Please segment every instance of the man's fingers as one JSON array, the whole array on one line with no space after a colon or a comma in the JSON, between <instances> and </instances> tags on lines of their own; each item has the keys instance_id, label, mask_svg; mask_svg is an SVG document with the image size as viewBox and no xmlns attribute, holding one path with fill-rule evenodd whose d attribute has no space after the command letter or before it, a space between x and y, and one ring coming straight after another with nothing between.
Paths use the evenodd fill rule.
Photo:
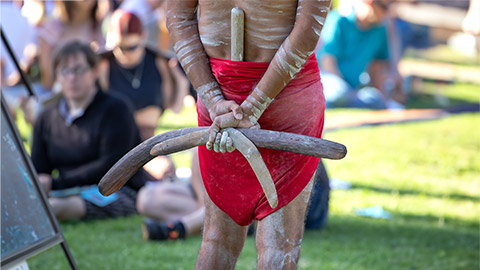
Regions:
<instances>
[{"instance_id":1,"label":"man's fingers","mask_svg":"<svg viewBox=\"0 0 480 270\"><path fill-rule=\"evenodd\" d=\"M220 150L220 142L222 134L221 133L217 133L215 139L214 146L213 144L214 151L218 153Z\"/></svg>"},{"instance_id":2,"label":"man's fingers","mask_svg":"<svg viewBox=\"0 0 480 270\"><path fill-rule=\"evenodd\" d=\"M226 140L226 148L227 152L231 153L232 152L236 149L235 148L233 145L233 142L231 138L229 136Z\"/></svg>"},{"instance_id":3,"label":"man's fingers","mask_svg":"<svg viewBox=\"0 0 480 270\"><path fill-rule=\"evenodd\" d=\"M219 149L221 153L225 153L226 151L226 142L228 137L228 133L225 131L223 131L221 137L220 142Z\"/></svg>"},{"instance_id":4,"label":"man's fingers","mask_svg":"<svg viewBox=\"0 0 480 270\"><path fill-rule=\"evenodd\" d=\"M231 127L236 127L238 126L239 120L235 119L233 113L228 113L230 114L225 114L217 117L214 122L215 122L217 126L221 129Z\"/></svg>"},{"instance_id":5,"label":"man's fingers","mask_svg":"<svg viewBox=\"0 0 480 270\"><path fill-rule=\"evenodd\" d=\"M234 115L235 119L240 120L243 118L243 111L239 105L235 103L233 103L230 108Z\"/></svg>"},{"instance_id":6,"label":"man's fingers","mask_svg":"<svg viewBox=\"0 0 480 270\"><path fill-rule=\"evenodd\" d=\"M245 118L239 122L237 126L239 128L247 128L256 129L260 129L260 125L258 123L252 124L252 122L250 122L248 118Z\"/></svg>"},{"instance_id":7,"label":"man's fingers","mask_svg":"<svg viewBox=\"0 0 480 270\"><path fill-rule=\"evenodd\" d=\"M210 128L209 131L209 139L206 145L207 150L212 150L214 144L215 142L217 132L218 134L219 129L218 125L214 122Z\"/></svg>"},{"instance_id":8,"label":"man's fingers","mask_svg":"<svg viewBox=\"0 0 480 270\"><path fill-rule=\"evenodd\" d=\"M241 121L235 118L234 113L233 112L218 116L215 118L209 130L209 139L206 144L207 150L212 150L212 149L216 152L222 152L222 153L235 151L231 138L227 146L227 140L229 137L227 132L219 133L220 130L224 128L237 127ZM248 126L246 127L251 127L251 124Z\"/></svg>"}]
</instances>

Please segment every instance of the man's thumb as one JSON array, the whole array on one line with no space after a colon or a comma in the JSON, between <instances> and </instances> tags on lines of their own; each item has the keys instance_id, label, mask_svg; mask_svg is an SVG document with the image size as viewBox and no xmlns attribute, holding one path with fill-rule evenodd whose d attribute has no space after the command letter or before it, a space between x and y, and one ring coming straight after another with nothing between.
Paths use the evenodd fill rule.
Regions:
<instances>
[{"instance_id":1,"label":"man's thumb","mask_svg":"<svg viewBox=\"0 0 480 270\"><path fill-rule=\"evenodd\" d=\"M241 108L241 107L236 104L231 107L233 108L231 108L234 115L235 119L240 120L244 119L243 118L243 112Z\"/></svg>"}]
</instances>

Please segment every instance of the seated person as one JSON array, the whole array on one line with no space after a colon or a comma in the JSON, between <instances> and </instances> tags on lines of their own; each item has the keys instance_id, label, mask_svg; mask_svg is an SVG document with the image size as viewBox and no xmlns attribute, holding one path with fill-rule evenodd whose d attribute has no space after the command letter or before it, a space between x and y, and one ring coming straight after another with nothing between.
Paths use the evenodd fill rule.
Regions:
<instances>
[{"instance_id":1,"label":"seated person","mask_svg":"<svg viewBox=\"0 0 480 270\"><path fill-rule=\"evenodd\" d=\"M390 67L389 62L389 50L386 26L383 21L388 9L389 0L357 0L353 5L353 12L346 17L341 16L337 11L330 11L321 34L321 47L318 52L318 56L327 107L357 107L378 109L402 107L399 103L393 100L389 91L392 86L388 83L388 77L386 73Z\"/></svg>"},{"instance_id":2,"label":"seated person","mask_svg":"<svg viewBox=\"0 0 480 270\"><path fill-rule=\"evenodd\" d=\"M192 163L192 173L190 183L186 183L181 181L165 182L167 181L149 183L139 191L137 203L137 208L140 214L147 217L144 221L143 228L143 236L145 240L168 240L183 239L189 236L200 233L203 225L205 215L203 182L199 170L197 150L195 148Z\"/></svg>"},{"instance_id":3,"label":"seated person","mask_svg":"<svg viewBox=\"0 0 480 270\"><path fill-rule=\"evenodd\" d=\"M98 58L88 45L75 41L65 45L58 51L53 60L53 72L62 89L63 97L42 112L35 124L31 154L33 163L39 175L39 179L47 194L55 193L50 191L65 190L59 197L50 197L49 202L57 218L61 220L74 219L84 219L123 216L137 212L136 207L137 192L146 182L149 176L142 169L121 189L112 196L99 202L95 193L99 191L96 186L110 167L132 148L141 142L139 132L134 120L131 108L121 99L99 90L97 85L98 71ZM74 191L70 188L82 188L80 193ZM83 188L94 185L89 190Z\"/></svg>"},{"instance_id":4,"label":"seated person","mask_svg":"<svg viewBox=\"0 0 480 270\"><path fill-rule=\"evenodd\" d=\"M122 94L135 106L135 118L143 139L147 139L153 136L159 120L164 110L169 108L177 112L181 110L183 103L183 99L188 93L190 84L178 66L176 59L170 59L154 49L146 48L146 34L139 19L135 14L122 10L116 10L111 17L107 44L113 50L102 54L100 81L102 88Z\"/></svg>"},{"instance_id":5,"label":"seated person","mask_svg":"<svg viewBox=\"0 0 480 270\"><path fill-rule=\"evenodd\" d=\"M146 47L146 34L139 19L135 14L119 9L111 15L109 33L107 42L113 50L102 54L100 81L102 88L122 95L133 104L135 111L135 119L143 140L153 137L163 111L169 108L178 113L183 105L183 99L188 93L190 84L178 66L177 60L168 58L156 50ZM167 177L171 177L175 174L173 163L168 156L157 157L146 165L145 169L158 180Z\"/></svg>"},{"instance_id":6,"label":"seated person","mask_svg":"<svg viewBox=\"0 0 480 270\"><path fill-rule=\"evenodd\" d=\"M93 0L87 0L85 1L55 1L55 11L52 19L46 21L42 25L38 27L39 64L42 84L45 91L57 91L55 84L54 75L51 69L51 60L54 53L60 47L69 42L76 40L84 43L88 43L95 52L104 47L105 41L101 30L99 17L97 19L98 2Z\"/></svg>"}]
</instances>

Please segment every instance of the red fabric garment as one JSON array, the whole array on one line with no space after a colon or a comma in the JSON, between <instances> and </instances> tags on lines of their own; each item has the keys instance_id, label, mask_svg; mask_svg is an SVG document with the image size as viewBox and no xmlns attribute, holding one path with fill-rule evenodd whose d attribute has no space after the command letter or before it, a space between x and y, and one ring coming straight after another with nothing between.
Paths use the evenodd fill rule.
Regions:
<instances>
[{"instance_id":1,"label":"red fabric garment","mask_svg":"<svg viewBox=\"0 0 480 270\"><path fill-rule=\"evenodd\" d=\"M199 154L200 168L206 190L212 201L238 224L242 226L248 225L255 219L259 220L281 208L294 199L305 187L313 175L318 164L318 158L299 154L261 148L259 150L273 178L277 191L279 202L278 207L274 209L270 207L255 175L249 164L238 150L231 153L217 153L207 150L205 146L199 146ZM324 119L325 101L316 58L312 55L299 73L284 89L269 106L258 121L262 129L281 131L307 135L320 138L322 134ZM225 99L234 101L239 104L248 96L268 68L269 63L253 62L239 62L216 58L210 58L210 64L214 75L222 90ZM197 105L198 119L198 126L210 126L212 122L207 109L199 97Z\"/></svg>"}]
</instances>

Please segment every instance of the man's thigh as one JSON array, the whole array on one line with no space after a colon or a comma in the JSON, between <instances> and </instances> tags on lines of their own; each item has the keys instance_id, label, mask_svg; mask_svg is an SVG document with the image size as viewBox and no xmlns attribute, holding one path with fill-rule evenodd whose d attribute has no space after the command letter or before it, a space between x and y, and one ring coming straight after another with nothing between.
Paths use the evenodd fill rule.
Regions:
<instances>
[{"instance_id":1,"label":"man's thigh","mask_svg":"<svg viewBox=\"0 0 480 270\"><path fill-rule=\"evenodd\" d=\"M247 232L247 226L241 226L237 224L225 213L216 206L206 194L205 199L206 211L205 218L203 238L198 260L196 265L196 269L233 269L239 255L243 247Z\"/></svg>"},{"instance_id":2,"label":"man's thigh","mask_svg":"<svg viewBox=\"0 0 480 270\"><path fill-rule=\"evenodd\" d=\"M206 193L205 200L206 213L205 222L205 233L212 232L212 235L217 235L220 237L232 238L236 241L246 237L248 226L241 226L234 222L232 218L231 218L211 201L210 197Z\"/></svg>"}]
</instances>

